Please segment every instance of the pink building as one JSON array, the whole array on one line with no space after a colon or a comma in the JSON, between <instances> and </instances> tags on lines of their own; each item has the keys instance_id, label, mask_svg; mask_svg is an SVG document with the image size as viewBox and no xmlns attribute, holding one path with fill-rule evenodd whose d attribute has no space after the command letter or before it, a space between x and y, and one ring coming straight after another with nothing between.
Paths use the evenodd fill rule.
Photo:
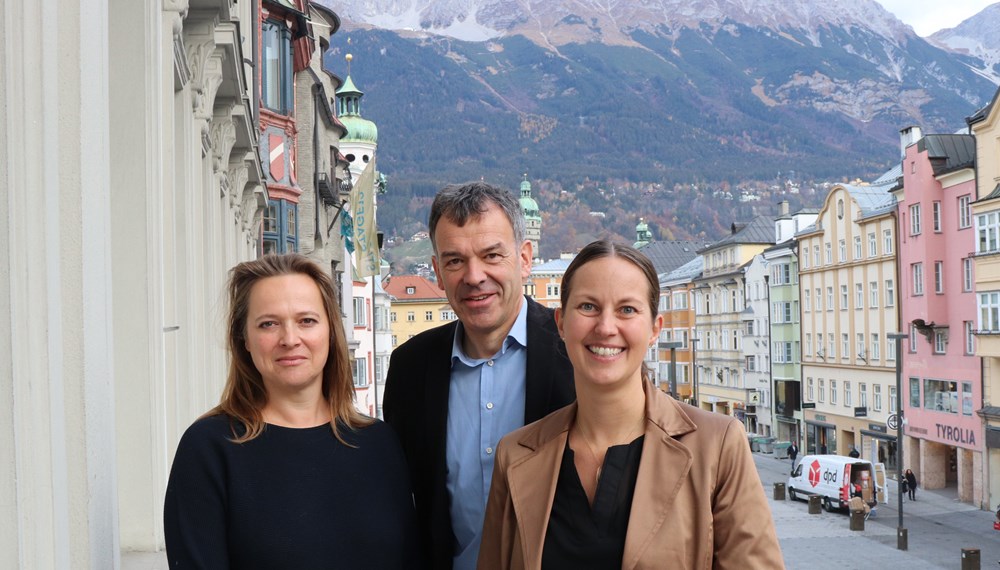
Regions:
<instances>
[{"instance_id":1,"label":"pink building","mask_svg":"<svg viewBox=\"0 0 1000 570\"><path fill-rule=\"evenodd\" d=\"M981 418L976 413L983 403L980 358L975 355L974 335L976 318L974 267L975 235L971 205L975 197L975 139L970 134L923 135L916 126L900 131L903 150L901 185L895 191L899 206L899 255L901 328L910 335L902 344L903 389L902 395L905 423L903 469L912 468L922 488L957 487L959 499L979 504L983 492L982 469L984 438Z\"/></svg>"}]
</instances>

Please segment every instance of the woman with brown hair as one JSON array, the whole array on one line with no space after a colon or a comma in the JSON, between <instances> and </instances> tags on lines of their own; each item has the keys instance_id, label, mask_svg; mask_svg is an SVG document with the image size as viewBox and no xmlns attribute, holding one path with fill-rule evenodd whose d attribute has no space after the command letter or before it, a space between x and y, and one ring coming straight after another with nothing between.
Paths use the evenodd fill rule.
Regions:
<instances>
[{"instance_id":1,"label":"woman with brown hair","mask_svg":"<svg viewBox=\"0 0 1000 570\"><path fill-rule=\"evenodd\" d=\"M185 433L178 446L167 487L164 516L167 556L171 568L411 568L419 561L415 517L405 462L395 435L387 425L360 414L353 406L354 392L347 345L332 280L319 266L300 254L270 255L234 266L229 279L228 345L231 365L220 404L196 421Z\"/></svg>"},{"instance_id":2,"label":"woman with brown hair","mask_svg":"<svg viewBox=\"0 0 1000 570\"><path fill-rule=\"evenodd\" d=\"M784 568L782 556L764 492L746 442L746 431L734 418L679 403L652 385L643 361L649 348L657 342L663 319L658 313L659 287L657 275L649 260L634 248L599 240L582 249L564 273L557 324L573 368L578 401L508 435L498 445L478 564L479 569L589 568L594 569L677 568L681 569Z\"/></svg>"}]
</instances>

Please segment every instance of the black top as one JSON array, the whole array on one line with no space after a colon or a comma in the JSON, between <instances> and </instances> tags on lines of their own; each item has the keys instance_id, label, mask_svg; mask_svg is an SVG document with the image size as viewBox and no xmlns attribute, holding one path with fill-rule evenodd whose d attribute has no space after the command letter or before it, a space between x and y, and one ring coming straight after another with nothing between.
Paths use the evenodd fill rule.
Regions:
<instances>
[{"instance_id":1,"label":"black top","mask_svg":"<svg viewBox=\"0 0 1000 570\"><path fill-rule=\"evenodd\" d=\"M542 569L612 569L621 568L630 513L642 451L644 436L640 436L629 444L613 446L607 449L592 507L589 503L574 463L574 453L567 443L562 460L545 539L542 557Z\"/></svg>"},{"instance_id":2,"label":"black top","mask_svg":"<svg viewBox=\"0 0 1000 570\"><path fill-rule=\"evenodd\" d=\"M404 457L394 434L387 424L378 422L356 431L340 427L341 436L355 447L349 447L336 440L329 425L298 429L267 425L259 437L242 444L234 443L230 420L225 416L213 416L196 421L185 433L178 446L167 485L164 516L167 555L170 568L222 569L226 568L259 569L294 568L301 569L409 568L420 567L415 515Z\"/></svg>"}]
</instances>

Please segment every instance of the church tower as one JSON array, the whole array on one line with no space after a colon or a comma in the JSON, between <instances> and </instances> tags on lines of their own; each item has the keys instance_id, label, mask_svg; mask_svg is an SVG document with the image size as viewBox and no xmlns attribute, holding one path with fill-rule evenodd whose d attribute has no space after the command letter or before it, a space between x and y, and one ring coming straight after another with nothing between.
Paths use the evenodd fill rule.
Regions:
<instances>
[{"instance_id":1,"label":"church tower","mask_svg":"<svg viewBox=\"0 0 1000 570\"><path fill-rule=\"evenodd\" d=\"M525 238L531 242L532 246L532 253L535 258L540 258L540 247L541 225L542 221L538 205L531 195L531 185L527 178L527 174L524 174L524 178L520 186L520 205L525 218L526 226Z\"/></svg>"},{"instance_id":2,"label":"church tower","mask_svg":"<svg viewBox=\"0 0 1000 570\"><path fill-rule=\"evenodd\" d=\"M639 222L636 226L636 241L633 247L640 248L648 244L652 241L652 235L648 227L643 218L640 218Z\"/></svg>"}]
</instances>

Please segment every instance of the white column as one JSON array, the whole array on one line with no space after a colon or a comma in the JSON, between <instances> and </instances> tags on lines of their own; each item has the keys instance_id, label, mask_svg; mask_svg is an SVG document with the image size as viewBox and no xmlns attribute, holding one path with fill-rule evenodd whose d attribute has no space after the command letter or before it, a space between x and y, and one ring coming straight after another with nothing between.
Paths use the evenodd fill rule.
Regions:
<instances>
[{"instance_id":1,"label":"white column","mask_svg":"<svg viewBox=\"0 0 1000 570\"><path fill-rule=\"evenodd\" d=\"M0 174L6 230L0 245L0 312L11 325L10 336L0 344L0 444L0 500L4 532L0 538L0 566L37 568L81 566L116 569L119 560L115 458L112 347L108 97L108 5L102 0L8 0L0 6L0 41L2 48L0 71Z\"/></svg>"}]
</instances>

